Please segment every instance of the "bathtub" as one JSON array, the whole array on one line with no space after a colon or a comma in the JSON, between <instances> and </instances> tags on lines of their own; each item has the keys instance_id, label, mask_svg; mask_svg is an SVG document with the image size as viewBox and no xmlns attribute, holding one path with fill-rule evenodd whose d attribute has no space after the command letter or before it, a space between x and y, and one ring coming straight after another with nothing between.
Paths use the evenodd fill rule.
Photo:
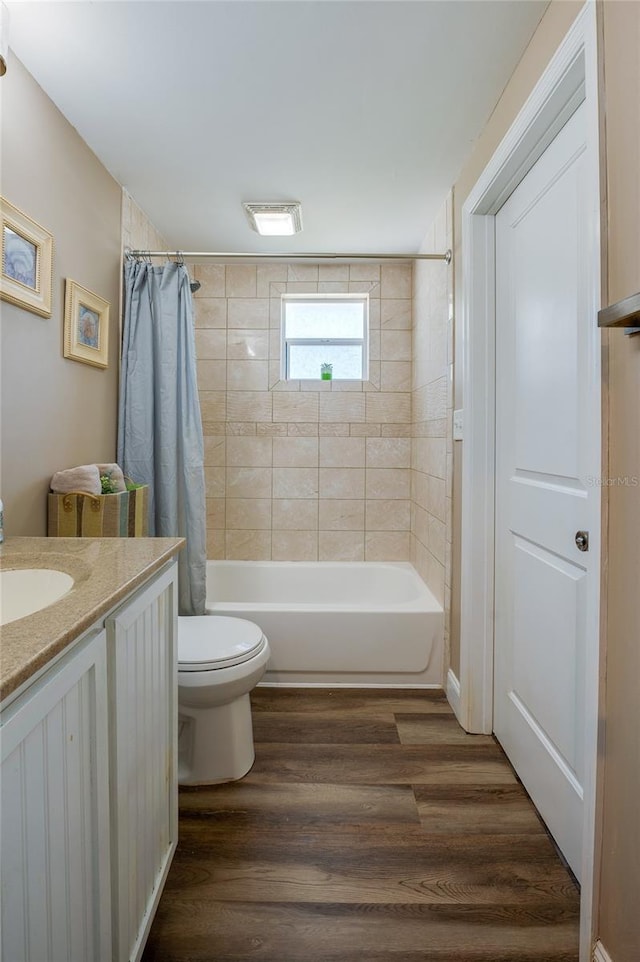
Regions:
<instances>
[{"instance_id":1,"label":"bathtub","mask_svg":"<svg viewBox=\"0 0 640 962\"><path fill-rule=\"evenodd\" d=\"M207 613L244 617L258 624L267 636L272 654L263 683L316 686L442 687L443 610L410 563L257 562L209 561L207 565Z\"/></svg>"}]
</instances>

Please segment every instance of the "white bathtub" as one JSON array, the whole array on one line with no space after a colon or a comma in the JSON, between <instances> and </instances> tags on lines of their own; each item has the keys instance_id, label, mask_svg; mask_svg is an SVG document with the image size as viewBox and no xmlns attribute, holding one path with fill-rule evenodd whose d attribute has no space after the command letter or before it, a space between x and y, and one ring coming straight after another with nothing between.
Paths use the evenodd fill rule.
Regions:
<instances>
[{"instance_id":1,"label":"white bathtub","mask_svg":"<svg viewBox=\"0 0 640 962\"><path fill-rule=\"evenodd\" d=\"M442 686L443 609L409 563L257 562L209 561L207 565L207 613L245 617L257 623L268 637L272 652L264 682L277 684L312 685L438 687Z\"/></svg>"}]
</instances>

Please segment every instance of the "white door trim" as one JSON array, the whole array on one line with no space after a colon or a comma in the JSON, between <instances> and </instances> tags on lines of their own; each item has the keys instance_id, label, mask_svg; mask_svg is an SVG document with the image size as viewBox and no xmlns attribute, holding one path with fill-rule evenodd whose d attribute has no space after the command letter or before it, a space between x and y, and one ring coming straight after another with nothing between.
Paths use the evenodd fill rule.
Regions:
<instances>
[{"instance_id":1,"label":"white door trim","mask_svg":"<svg viewBox=\"0 0 640 962\"><path fill-rule=\"evenodd\" d=\"M462 455L462 498L460 695L456 713L466 731L491 733L493 726L495 418L495 214L582 101L587 101L587 171L591 205L588 218L591 256L589 270L591 330L589 370L582 373L593 384L593 415L600 461L600 337L596 321L600 300L600 202L596 8L593 0L588 0L465 202L462 213L463 300L461 315L462 375L465 428ZM588 632L586 687L584 812L585 816L581 925L581 961L591 959L594 856L599 639L599 597L595 597L587 614ZM592 550L599 559L600 545L599 530L592 532Z\"/></svg>"}]
</instances>

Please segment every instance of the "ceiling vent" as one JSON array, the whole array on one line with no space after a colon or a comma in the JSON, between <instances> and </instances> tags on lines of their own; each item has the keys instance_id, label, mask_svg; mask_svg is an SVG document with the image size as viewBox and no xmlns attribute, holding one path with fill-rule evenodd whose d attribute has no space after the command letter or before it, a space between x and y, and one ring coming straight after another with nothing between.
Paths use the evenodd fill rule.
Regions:
<instances>
[{"instance_id":1,"label":"ceiling vent","mask_svg":"<svg viewBox=\"0 0 640 962\"><path fill-rule=\"evenodd\" d=\"M264 236L281 236L292 235L302 230L302 221L301 206L299 202L287 202L283 203L271 202L247 202L243 204L253 230Z\"/></svg>"}]
</instances>

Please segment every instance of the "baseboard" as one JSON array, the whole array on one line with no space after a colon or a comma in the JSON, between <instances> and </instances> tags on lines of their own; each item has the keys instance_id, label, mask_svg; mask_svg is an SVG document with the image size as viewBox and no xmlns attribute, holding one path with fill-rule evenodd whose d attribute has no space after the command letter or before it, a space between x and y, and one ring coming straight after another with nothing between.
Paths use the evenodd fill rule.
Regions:
<instances>
[{"instance_id":1,"label":"baseboard","mask_svg":"<svg viewBox=\"0 0 640 962\"><path fill-rule=\"evenodd\" d=\"M460 683L452 669L448 670L446 684L446 692L447 698L459 722L461 722L461 710L460 687Z\"/></svg>"},{"instance_id":2,"label":"baseboard","mask_svg":"<svg viewBox=\"0 0 640 962\"><path fill-rule=\"evenodd\" d=\"M593 962L614 962L604 947L601 941L598 940L594 948L593 957Z\"/></svg>"}]
</instances>

